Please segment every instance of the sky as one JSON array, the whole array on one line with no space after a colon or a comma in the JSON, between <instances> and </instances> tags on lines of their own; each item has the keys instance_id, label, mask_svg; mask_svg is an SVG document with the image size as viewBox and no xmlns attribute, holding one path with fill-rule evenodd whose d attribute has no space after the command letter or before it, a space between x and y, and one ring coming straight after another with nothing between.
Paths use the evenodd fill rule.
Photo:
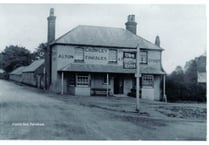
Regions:
<instances>
[{"instance_id":1,"label":"sky","mask_svg":"<svg viewBox=\"0 0 209 145\"><path fill-rule=\"evenodd\" d=\"M49 14L49 9L54 7L56 19L56 38L57 38L75 27L79 25L88 25L101 26L125 28L125 23L129 14L134 14L137 24L137 34L146 39L154 43L156 35L160 35L161 47L165 49L162 56L162 61L163 67L167 73L173 72L177 65L184 67L186 61L190 60L206 52L206 5L160 5L122 4L124 5L114 4L110 5L104 4L0 4L0 51L4 50L5 46L14 45L24 46L32 52L41 43L47 41L47 18Z\"/></svg>"}]
</instances>

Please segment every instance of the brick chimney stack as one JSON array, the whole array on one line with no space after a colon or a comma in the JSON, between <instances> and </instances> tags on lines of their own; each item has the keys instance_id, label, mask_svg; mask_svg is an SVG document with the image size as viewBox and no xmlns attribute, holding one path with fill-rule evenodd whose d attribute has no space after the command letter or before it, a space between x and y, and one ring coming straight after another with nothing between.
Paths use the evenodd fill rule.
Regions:
<instances>
[{"instance_id":1,"label":"brick chimney stack","mask_svg":"<svg viewBox=\"0 0 209 145\"><path fill-rule=\"evenodd\" d=\"M48 23L48 40L47 38L48 42L49 43L55 40L55 23L56 17L54 15L54 8L51 8L50 10L50 14L48 18L47 17Z\"/></svg>"},{"instance_id":2,"label":"brick chimney stack","mask_svg":"<svg viewBox=\"0 0 209 145\"><path fill-rule=\"evenodd\" d=\"M49 44L55 40L55 23L56 17L54 15L54 10L52 7L50 10L50 13L47 19L48 21L48 26L47 41L47 48L45 50L45 89L49 89L51 82L51 55L52 51L51 53L50 45Z\"/></svg>"},{"instance_id":3,"label":"brick chimney stack","mask_svg":"<svg viewBox=\"0 0 209 145\"><path fill-rule=\"evenodd\" d=\"M128 15L128 21L124 24L126 25L126 29L134 34L136 34L137 30L137 23L135 21L135 15Z\"/></svg>"}]
</instances>

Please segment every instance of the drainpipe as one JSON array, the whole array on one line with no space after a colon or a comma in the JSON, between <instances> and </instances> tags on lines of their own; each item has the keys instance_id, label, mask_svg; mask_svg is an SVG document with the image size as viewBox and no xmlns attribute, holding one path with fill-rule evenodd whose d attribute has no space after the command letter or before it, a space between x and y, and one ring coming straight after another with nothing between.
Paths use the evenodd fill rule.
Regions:
<instances>
[{"instance_id":1,"label":"drainpipe","mask_svg":"<svg viewBox=\"0 0 209 145\"><path fill-rule=\"evenodd\" d=\"M107 72L107 79L106 77L107 81L106 79L107 83L106 82L107 86L106 84L107 89L106 87L107 91L106 89L107 94L106 94L108 97L108 92L109 80L109 74Z\"/></svg>"},{"instance_id":2,"label":"drainpipe","mask_svg":"<svg viewBox=\"0 0 209 145\"><path fill-rule=\"evenodd\" d=\"M61 95L65 94L64 93L64 72L62 70L61 79Z\"/></svg>"},{"instance_id":3,"label":"drainpipe","mask_svg":"<svg viewBox=\"0 0 209 145\"><path fill-rule=\"evenodd\" d=\"M46 73L46 66L45 68L46 64L43 69L44 77L44 90L48 90L47 89L46 85L47 87L46 83L47 85L46 80L46 76L47 78Z\"/></svg>"},{"instance_id":4,"label":"drainpipe","mask_svg":"<svg viewBox=\"0 0 209 145\"><path fill-rule=\"evenodd\" d=\"M166 102L167 102L167 98L165 90L165 84L166 86L165 80L165 76L167 75L163 75L163 97L165 101Z\"/></svg>"},{"instance_id":5,"label":"drainpipe","mask_svg":"<svg viewBox=\"0 0 209 145\"><path fill-rule=\"evenodd\" d=\"M139 97L140 85L139 87L140 83L140 75L141 77L140 70L140 48L138 43L137 47L136 58L136 75L135 73L136 81L136 111L139 112L140 110L140 106Z\"/></svg>"}]
</instances>

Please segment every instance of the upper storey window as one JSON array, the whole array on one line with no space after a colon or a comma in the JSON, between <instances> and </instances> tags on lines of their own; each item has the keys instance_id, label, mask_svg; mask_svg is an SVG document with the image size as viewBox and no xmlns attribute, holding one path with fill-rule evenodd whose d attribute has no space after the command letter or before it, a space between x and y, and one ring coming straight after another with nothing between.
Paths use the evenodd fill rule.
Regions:
<instances>
[{"instance_id":1,"label":"upper storey window","mask_svg":"<svg viewBox=\"0 0 209 145\"><path fill-rule=\"evenodd\" d=\"M84 49L79 47L75 48L75 62L84 62Z\"/></svg>"},{"instance_id":2,"label":"upper storey window","mask_svg":"<svg viewBox=\"0 0 209 145\"><path fill-rule=\"evenodd\" d=\"M140 57L141 61L140 59L141 64L147 64L148 62L148 52L146 51L141 51L140 53Z\"/></svg>"},{"instance_id":3,"label":"upper storey window","mask_svg":"<svg viewBox=\"0 0 209 145\"><path fill-rule=\"evenodd\" d=\"M117 63L117 50L111 49L109 51L108 57L109 63Z\"/></svg>"}]
</instances>

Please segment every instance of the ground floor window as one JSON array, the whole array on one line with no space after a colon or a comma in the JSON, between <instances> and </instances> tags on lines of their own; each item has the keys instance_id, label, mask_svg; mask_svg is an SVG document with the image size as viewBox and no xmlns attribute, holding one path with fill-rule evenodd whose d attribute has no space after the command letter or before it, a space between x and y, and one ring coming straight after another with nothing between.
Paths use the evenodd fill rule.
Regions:
<instances>
[{"instance_id":1,"label":"ground floor window","mask_svg":"<svg viewBox=\"0 0 209 145\"><path fill-rule=\"evenodd\" d=\"M143 75L142 78L142 86L154 87L154 76L152 75Z\"/></svg>"},{"instance_id":2,"label":"ground floor window","mask_svg":"<svg viewBox=\"0 0 209 145\"><path fill-rule=\"evenodd\" d=\"M89 75L87 74L81 74L83 75L77 74L76 77L76 86L88 87L90 83Z\"/></svg>"}]
</instances>

